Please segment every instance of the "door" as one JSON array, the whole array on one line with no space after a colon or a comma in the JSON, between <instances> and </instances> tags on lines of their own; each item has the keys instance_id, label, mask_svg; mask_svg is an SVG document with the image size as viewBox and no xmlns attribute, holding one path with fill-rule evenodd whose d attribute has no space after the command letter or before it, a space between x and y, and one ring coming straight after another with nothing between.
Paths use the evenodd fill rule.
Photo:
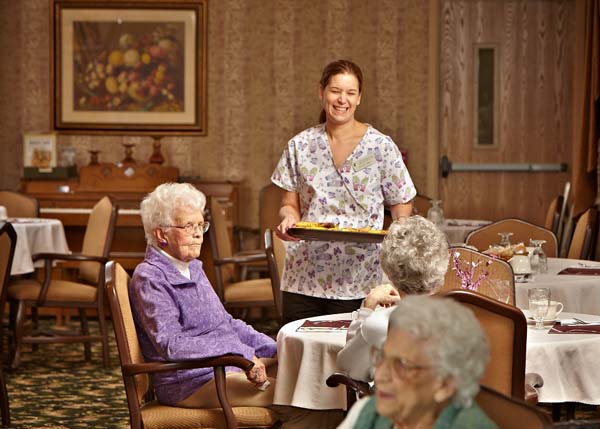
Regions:
<instances>
[{"instance_id":1,"label":"door","mask_svg":"<svg viewBox=\"0 0 600 429\"><path fill-rule=\"evenodd\" d=\"M443 0L441 4L440 67L440 154L460 169L489 168L496 171L450 171L445 178L440 176L440 196L443 201L446 217L495 220L507 217L518 217L543 226L546 209L553 198L562 192L565 182L569 180L567 171L511 172L497 170L527 168L569 168L571 163L573 56L575 8L574 0L473 1Z\"/></svg>"}]
</instances>

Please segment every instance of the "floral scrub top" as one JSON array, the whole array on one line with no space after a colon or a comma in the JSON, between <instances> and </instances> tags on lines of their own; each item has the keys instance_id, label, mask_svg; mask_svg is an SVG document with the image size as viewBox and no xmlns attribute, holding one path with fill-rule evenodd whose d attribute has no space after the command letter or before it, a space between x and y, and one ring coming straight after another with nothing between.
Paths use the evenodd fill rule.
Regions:
<instances>
[{"instance_id":1,"label":"floral scrub top","mask_svg":"<svg viewBox=\"0 0 600 429\"><path fill-rule=\"evenodd\" d=\"M369 226L375 229L382 229L384 217L384 204L391 205L409 202L417 193L396 144L392 140L369 125L365 134L350 156L339 168L335 166L325 130L324 123L301 132L290 140L271 178L274 184L286 190L299 194L301 219L305 221L332 222L344 227L360 228ZM285 265L283 270L281 289L288 292L331 299L357 299L366 296L369 290L381 282L381 271L379 262L380 244L361 244L348 242L300 241L287 243Z\"/></svg>"}]
</instances>

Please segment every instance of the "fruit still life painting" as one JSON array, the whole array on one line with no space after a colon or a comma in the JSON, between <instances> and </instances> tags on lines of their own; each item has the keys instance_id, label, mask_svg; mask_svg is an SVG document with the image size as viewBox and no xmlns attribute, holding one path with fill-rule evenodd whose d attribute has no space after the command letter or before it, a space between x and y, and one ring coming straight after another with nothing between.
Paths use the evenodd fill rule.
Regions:
<instances>
[{"instance_id":1,"label":"fruit still life painting","mask_svg":"<svg viewBox=\"0 0 600 429\"><path fill-rule=\"evenodd\" d=\"M172 22L130 22L117 20L112 22L77 21L73 22L73 106L75 111L156 112L183 112L185 107L184 102L184 23Z\"/></svg>"}]
</instances>

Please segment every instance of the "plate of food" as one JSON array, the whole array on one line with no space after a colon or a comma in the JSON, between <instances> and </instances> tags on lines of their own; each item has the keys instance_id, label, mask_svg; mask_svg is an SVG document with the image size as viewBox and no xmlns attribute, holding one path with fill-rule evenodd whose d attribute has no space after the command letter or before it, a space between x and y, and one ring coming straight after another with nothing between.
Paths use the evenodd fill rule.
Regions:
<instances>
[{"instance_id":1,"label":"plate of food","mask_svg":"<svg viewBox=\"0 0 600 429\"><path fill-rule=\"evenodd\" d=\"M380 243L384 238L388 231L373 229L371 227L359 228L353 228L341 227L335 223L319 222L311 222L301 221L296 223L294 227L288 230L288 234L299 239L311 241L341 241L363 243Z\"/></svg>"}]
</instances>

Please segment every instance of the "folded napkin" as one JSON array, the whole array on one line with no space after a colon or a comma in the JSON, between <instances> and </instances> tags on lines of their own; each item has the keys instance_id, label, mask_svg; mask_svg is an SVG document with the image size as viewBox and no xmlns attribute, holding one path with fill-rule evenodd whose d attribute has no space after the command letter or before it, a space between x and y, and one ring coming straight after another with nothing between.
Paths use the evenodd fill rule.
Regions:
<instances>
[{"instance_id":1,"label":"folded napkin","mask_svg":"<svg viewBox=\"0 0 600 429\"><path fill-rule=\"evenodd\" d=\"M593 276L600 275L600 267L596 268L586 267L568 267L557 273L560 275L591 275Z\"/></svg>"},{"instance_id":2,"label":"folded napkin","mask_svg":"<svg viewBox=\"0 0 600 429\"><path fill-rule=\"evenodd\" d=\"M582 324L576 325L561 325L560 322L556 322L549 331L550 334L600 334L600 325L586 325Z\"/></svg>"},{"instance_id":3,"label":"folded napkin","mask_svg":"<svg viewBox=\"0 0 600 429\"><path fill-rule=\"evenodd\" d=\"M321 332L334 331L347 330L350 325L351 320L306 320L296 331L310 331L314 332L316 331Z\"/></svg>"}]
</instances>

